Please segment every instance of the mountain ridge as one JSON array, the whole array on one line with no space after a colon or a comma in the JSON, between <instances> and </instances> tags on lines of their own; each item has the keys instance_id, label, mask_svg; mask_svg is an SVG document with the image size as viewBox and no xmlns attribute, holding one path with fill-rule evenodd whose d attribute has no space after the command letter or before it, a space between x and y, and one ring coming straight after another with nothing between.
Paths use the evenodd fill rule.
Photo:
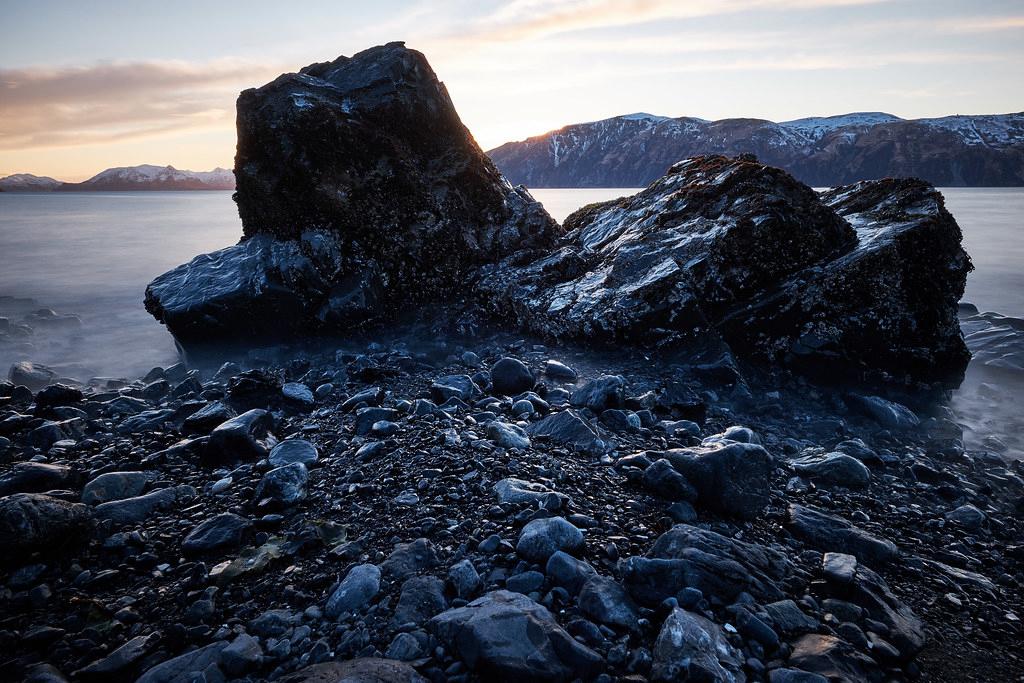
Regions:
<instances>
[{"instance_id":1,"label":"mountain ridge","mask_svg":"<svg viewBox=\"0 0 1024 683\"><path fill-rule=\"evenodd\" d=\"M487 152L510 181L530 187L643 187L662 175L675 161L705 154L753 154L765 163L783 168L802 181L813 186L832 186L893 176L915 176L938 186L1024 186L1024 112L987 115L955 115L935 118L905 119L883 112L855 112L833 116L803 118L780 122L754 118L733 118L711 121L694 117L665 117L644 113L628 114L590 122L573 124L519 141L508 142Z\"/></svg>"},{"instance_id":2,"label":"mountain ridge","mask_svg":"<svg viewBox=\"0 0 1024 683\"><path fill-rule=\"evenodd\" d=\"M46 176L37 176L27 173L14 174L0 179L0 191L14 192L87 191L183 191L234 190L234 176L232 170L218 167L210 171L195 171L179 169L169 165L165 166L143 164L135 166L115 167L106 169L84 181L76 183L65 182Z\"/></svg>"}]
</instances>

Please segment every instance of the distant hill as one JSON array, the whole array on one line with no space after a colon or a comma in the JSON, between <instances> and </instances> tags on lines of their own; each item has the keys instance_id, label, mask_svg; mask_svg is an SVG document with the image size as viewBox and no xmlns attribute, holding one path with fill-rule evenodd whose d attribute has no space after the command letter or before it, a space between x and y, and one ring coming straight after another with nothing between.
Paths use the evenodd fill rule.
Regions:
<instances>
[{"instance_id":1,"label":"distant hill","mask_svg":"<svg viewBox=\"0 0 1024 683\"><path fill-rule=\"evenodd\" d=\"M531 187L641 187L664 174L670 165L683 158L712 153L731 155L753 153L764 163L785 169L811 186L832 186L881 177L918 176L938 186L1024 186L1024 113L907 120L882 112L861 112L829 117L806 118L778 123L759 119L739 118L714 121L688 117L672 118L640 113L572 125L518 142L510 142L487 152L509 181Z\"/></svg>"},{"instance_id":2,"label":"distant hill","mask_svg":"<svg viewBox=\"0 0 1024 683\"><path fill-rule=\"evenodd\" d=\"M234 190L234 176L232 170L219 168L206 172L199 172L176 169L172 166L141 165L108 169L81 183L68 183L45 177L40 177L29 174L17 174L0 179L0 191L18 192L31 191L143 191L194 190Z\"/></svg>"},{"instance_id":3,"label":"distant hill","mask_svg":"<svg viewBox=\"0 0 1024 683\"><path fill-rule=\"evenodd\" d=\"M63 184L62 182L53 178L44 176L38 176L26 173L20 173L0 178L0 191L20 192L33 191L53 191Z\"/></svg>"}]
</instances>

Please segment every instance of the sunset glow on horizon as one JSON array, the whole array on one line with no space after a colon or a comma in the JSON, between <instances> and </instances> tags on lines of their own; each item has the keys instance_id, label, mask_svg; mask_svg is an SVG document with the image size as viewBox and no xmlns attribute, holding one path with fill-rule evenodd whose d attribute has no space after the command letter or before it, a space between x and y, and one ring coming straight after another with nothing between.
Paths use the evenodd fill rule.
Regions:
<instances>
[{"instance_id":1,"label":"sunset glow on horizon","mask_svg":"<svg viewBox=\"0 0 1024 683\"><path fill-rule=\"evenodd\" d=\"M149 163L198 170L232 166L235 140L234 102L238 92L309 64L399 39L424 53L449 90L460 116L484 149L574 123L640 111L661 115L708 118L751 117L779 120L862 111L884 111L904 118L1024 111L1024 13L1019 3L987 1L970 4L916 0L684 0L565 0L558 2L515 0L511 2L450 2L307 3L300 14L270 3L154 4L144 12L125 13L119 2L97 2L88 7L53 1L5 7L0 46L0 176L23 171L78 182L107 167Z\"/></svg>"}]
</instances>

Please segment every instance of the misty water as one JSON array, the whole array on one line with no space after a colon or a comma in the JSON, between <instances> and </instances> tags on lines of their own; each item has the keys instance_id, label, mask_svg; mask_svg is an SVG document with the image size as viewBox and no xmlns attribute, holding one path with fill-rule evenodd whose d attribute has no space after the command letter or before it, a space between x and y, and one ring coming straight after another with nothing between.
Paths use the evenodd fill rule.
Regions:
<instances>
[{"instance_id":1,"label":"misty water","mask_svg":"<svg viewBox=\"0 0 1024 683\"><path fill-rule=\"evenodd\" d=\"M5 369L14 361L27 359L53 366L66 375L84 380L94 376L137 377L154 366L175 363L177 355L172 338L143 308L143 292L148 281L198 254L236 243L242 231L230 192L124 192L120 193L0 193L0 315L18 321L42 307L81 317L81 328L69 329L55 322L23 342L0 347L0 368ZM964 299L982 310L1024 319L1024 188L953 188L942 190L949 208L963 229L965 246L975 265ZM979 378L973 378L953 403L963 413L972 436L1015 433L1019 417L1010 405L975 400ZM558 221L587 203L633 194L636 189L540 189L533 192Z\"/></svg>"}]
</instances>

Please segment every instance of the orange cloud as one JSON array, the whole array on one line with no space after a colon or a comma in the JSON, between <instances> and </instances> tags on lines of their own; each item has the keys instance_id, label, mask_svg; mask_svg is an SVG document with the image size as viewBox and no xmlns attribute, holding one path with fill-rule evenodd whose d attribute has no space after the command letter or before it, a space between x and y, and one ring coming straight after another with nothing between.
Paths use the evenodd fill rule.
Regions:
<instances>
[{"instance_id":1,"label":"orange cloud","mask_svg":"<svg viewBox=\"0 0 1024 683\"><path fill-rule=\"evenodd\" d=\"M505 41L527 40L553 34L605 27L629 25L667 19L683 19L735 13L747 10L809 9L880 3L890 0L564 0L557 2L534 0L518 0L506 5L482 22L479 32L471 38Z\"/></svg>"},{"instance_id":2,"label":"orange cloud","mask_svg":"<svg viewBox=\"0 0 1024 683\"><path fill-rule=\"evenodd\" d=\"M55 68L39 67L0 70L0 149L12 150L89 144L214 126L228 126L233 119L234 99L240 89L264 82L283 70L279 67L231 60L217 60L210 63L166 62L103 63L90 66Z\"/></svg>"}]
</instances>

